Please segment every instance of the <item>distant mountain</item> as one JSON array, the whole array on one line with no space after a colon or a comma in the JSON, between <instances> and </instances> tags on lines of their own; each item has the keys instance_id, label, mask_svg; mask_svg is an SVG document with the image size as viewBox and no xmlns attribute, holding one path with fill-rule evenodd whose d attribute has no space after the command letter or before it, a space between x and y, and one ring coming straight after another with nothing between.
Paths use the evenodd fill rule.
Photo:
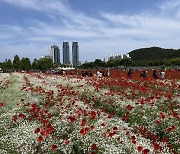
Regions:
<instances>
[{"instance_id":1,"label":"distant mountain","mask_svg":"<svg viewBox=\"0 0 180 154\"><path fill-rule=\"evenodd\" d=\"M165 49L158 47L151 47L149 48L143 48L134 50L130 52L129 53L129 54L133 61L134 60L160 60L169 59L176 58L180 58L180 49L177 50L173 49Z\"/></svg>"}]
</instances>

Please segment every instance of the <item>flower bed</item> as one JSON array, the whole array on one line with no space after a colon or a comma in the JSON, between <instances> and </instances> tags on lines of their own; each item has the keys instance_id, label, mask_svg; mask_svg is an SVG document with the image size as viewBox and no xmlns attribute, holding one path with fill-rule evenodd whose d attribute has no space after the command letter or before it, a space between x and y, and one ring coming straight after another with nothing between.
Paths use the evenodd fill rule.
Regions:
<instances>
[{"instance_id":1,"label":"flower bed","mask_svg":"<svg viewBox=\"0 0 180 154\"><path fill-rule=\"evenodd\" d=\"M130 153L180 153L179 115L180 97L179 93L180 83L175 80L134 80L123 77L111 78L85 78L74 76L63 76L49 75L37 73L14 73L10 74L0 74L0 153L93 153L113 153L117 154Z\"/></svg>"}]
</instances>

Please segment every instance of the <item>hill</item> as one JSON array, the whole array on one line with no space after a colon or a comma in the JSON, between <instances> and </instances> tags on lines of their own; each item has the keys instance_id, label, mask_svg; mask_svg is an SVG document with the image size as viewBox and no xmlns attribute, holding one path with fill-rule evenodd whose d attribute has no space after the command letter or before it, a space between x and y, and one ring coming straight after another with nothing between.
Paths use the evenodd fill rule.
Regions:
<instances>
[{"instance_id":1,"label":"hill","mask_svg":"<svg viewBox=\"0 0 180 154\"><path fill-rule=\"evenodd\" d=\"M151 47L149 48L143 48L134 50L130 52L129 53L129 54L133 61L134 60L160 60L169 59L176 58L180 58L180 49L177 50L173 49L167 49L156 47Z\"/></svg>"}]
</instances>

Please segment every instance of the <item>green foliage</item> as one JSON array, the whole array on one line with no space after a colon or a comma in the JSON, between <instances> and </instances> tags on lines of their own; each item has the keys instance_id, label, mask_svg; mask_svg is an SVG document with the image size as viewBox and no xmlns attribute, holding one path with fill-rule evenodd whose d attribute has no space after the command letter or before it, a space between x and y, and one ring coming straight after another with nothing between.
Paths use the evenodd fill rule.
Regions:
<instances>
[{"instance_id":1,"label":"green foliage","mask_svg":"<svg viewBox=\"0 0 180 154\"><path fill-rule=\"evenodd\" d=\"M6 62L0 63L0 68L2 68L2 70L8 71L17 70L15 71L23 70L28 71L32 69L35 70L45 70L43 71L50 69L51 69L57 66L56 64L53 64L52 60L49 58L44 58L38 59L40 60L34 59L31 66L31 62L29 58L24 58L24 57L20 60L19 56L17 55L16 55L13 60L13 64L10 59L5 61Z\"/></svg>"},{"instance_id":2,"label":"green foliage","mask_svg":"<svg viewBox=\"0 0 180 154\"><path fill-rule=\"evenodd\" d=\"M52 60L49 58L41 58L41 59L34 61L33 64L32 64L35 69L41 70L45 70L52 69L54 66Z\"/></svg>"},{"instance_id":3,"label":"green foliage","mask_svg":"<svg viewBox=\"0 0 180 154\"><path fill-rule=\"evenodd\" d=\"M143 48L134 50L129 53L129 54L133 61L134 60L161 60L175 58L180 58L180 48L179 50L169 49L165 49L157 47L152 47L150 48Z\"/></svg>"},{"instance_id":4,"label":"green foliage","mask_svg":"<svg viewBox=\"0 0 180 154\"><path fill-rule=\"evenodd\" d=\"M34 60L32 63L32 69L35 70L38 68L38 61L39 60L35 59Z\"/></svg>"},{"instance_id":5,"label":"green foliage","mask_svg":"<svg viewBox=\"0 0 180 154\"><path fill-rule=\"evenodd\" d=\"M19 56L17 55L15 55L13 62L13 67L16 71L20 70L21 66L21 62Z\"/></svg>"},{"instance_id":6,"label":"green foliage","mask_svg":"<svg viewBox=\"0 0 180 154\"><path fill-rule=\"evenodd\" d=\"M134 50L129 53L129 54L131 58L132 59L128 58L120 60L109 60L108 62L104 62L99 59L97 59L93 62L86 63L80 66L80 67L85 69L89 68L108 67L115 67L122 66L126 67L131 66L162 66L160 65L169 66L180 65L180 48L179 50L169 49L165 49L157 47L152 47L150 48L143 48Z\"/></svg>"},{"instance_id":7,"label":"green foliage","mask_svg":"<svg viewBox=\"0 0 180 154\"><path fill-rule=\"evenodd\" d=\"M1 64L2 69L5 70L12 70L13 66L11 60L9 60L11 59L7 60Z\"/></svg>"},{"instance_id":8,"label":"green foliage","mask_svg":"<svg viewBox=\"0 0 180 154\"><path fill-rule=\"evenodd\" d=\"M26 70L27 71L31 69L31 63L29 59L30 58L24 58L24 56L21 60L21 68L22 70Z\"/></svg>"},{"instance_id":9,"label":"green foliage","mask_svg":"<svg viewBox=\"0 0 180 154\"><path fill-rule=\"evenodd\" d=\"M170 59L169 61L171 65L180 65L180 58L172 58L174 59Z\"/></svg>"},{"instance_id":10,"label":"green foliage","mask_svg":"<svg viewBox=\"0 0 180 154\"><path fill-rule=\"evenodd\" d=\"M107 62L102 61L99 59L97 59L93 62L86 63L81 65L80 67L85 69L89 68L93 68L106 67L111 67L126 66L132 66L132 60L128 58L120 60L111 60Z\"/></svg>"}]
</instances>

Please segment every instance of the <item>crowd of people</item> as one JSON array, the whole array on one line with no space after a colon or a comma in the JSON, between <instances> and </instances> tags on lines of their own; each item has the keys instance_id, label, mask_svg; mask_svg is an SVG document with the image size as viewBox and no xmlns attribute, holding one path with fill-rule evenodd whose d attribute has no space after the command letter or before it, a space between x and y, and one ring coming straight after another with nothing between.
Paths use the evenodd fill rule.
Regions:
<instances>
[{"instance_id":1,"label":"crowd of people","mask_svg":"<svg viewBox=\"0 0 180 154\"><path fill-rule=\"evenodd\" d=\"M97 70L97 72L88 71L86 70L87 71L82 71L82 74L80 74L84 77L105 77L110 76L110 71L109 70L105 71L101 71Z\"/></svg>"},{"instance_id":2,"label":"crowd of people","mask_svg":"<svg viewBox=\"0 0 180 154\"><path fill-rule=\"evenodd\" d=\"M92 78L99 77L97 78L106 77L110 77L108 76L115 77L123 77L127 76L129 78L138 79L163 79L167 78L168 79L171 75L171 74L173 75L175 71L180 71L178 70L173 70L175 69L170 70L170 69L165 71L162 69L135 69L129 68L131 69L126 68L128 69L84 69L66 70L55 70L47 71L46 73L50 74L65 75L69 75L85 77L94 77ZM171 72L173 73L170 73Z\"/></svg>"},{"instance_id":3,"label":"crowd of people","mask_svg":"<svg viewBox=\"0 0 180 154\"><path fill-rule=\"evenodd\" d=\"M162 70L161 69L159 74L158 76L157 70L154 69L152 73L152 77L155 79L165 79L165 72ZM140 77L143 78L147 78L148 76L148 71L146 70L142 70L140 74ZM133 76L133 70L131 69L130 68L127 74L129 78L132 78Z\"/></svg>"}]
</instances>

